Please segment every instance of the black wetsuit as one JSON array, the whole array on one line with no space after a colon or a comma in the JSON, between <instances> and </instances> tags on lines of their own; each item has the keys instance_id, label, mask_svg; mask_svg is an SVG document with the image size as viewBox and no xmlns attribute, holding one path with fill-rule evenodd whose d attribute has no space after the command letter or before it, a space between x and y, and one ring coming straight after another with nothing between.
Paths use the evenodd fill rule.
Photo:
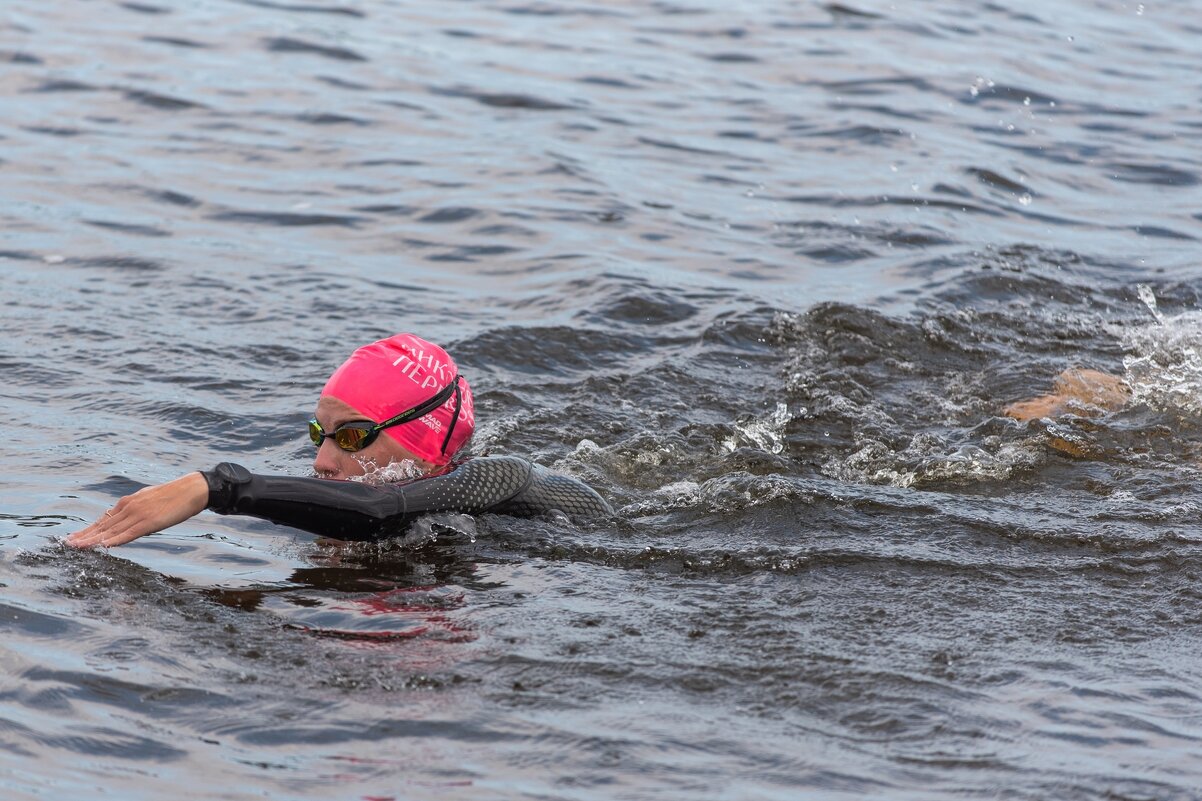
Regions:
<instances>
[{"instance_id":1,"label":"black wetsuit","mask_svg":"<svg viewBox=\"0 0 1202 801\"><path fill-rule=\"evenodd\" d=\"M472 513L487 512L519 516L530 516L557 510L575 517L612 515L611 506L592 489L573 478L555 474L518 457L483 457L467 460L445 473L402 483L372 485L357 482L297 477L256 475L239 465L224 462L210 471L202 471L210 489L207 508L222 514L244 514L339 539L368 540L401 534L412 521L422 514L445 511Z\"/></svg>"}]
</instances>

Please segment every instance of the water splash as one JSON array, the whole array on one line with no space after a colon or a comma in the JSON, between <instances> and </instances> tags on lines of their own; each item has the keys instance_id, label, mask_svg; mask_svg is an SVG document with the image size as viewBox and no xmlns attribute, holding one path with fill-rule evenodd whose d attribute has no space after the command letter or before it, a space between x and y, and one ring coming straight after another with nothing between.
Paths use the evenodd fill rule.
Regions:
<instances>
[{"instance_id":1,"label":"water splash","mask_svg":"<svg viewBox=\"0 0 1202 801\"><path fill-rule=\"evenodd\" d=\"M1156 297L1151 287L1145 284L1138 284L1136 288L1139 299L1146 305L1157 321L1163 324L1165 320L1163 314L1159 311Z\"/></svg>"},{"instance_id":2,"label":"water splash","mask_svg":"<svg viewBox=\"0 0 1202 801\"><path fill-rule=\"evenodd\" d=\"M349 477L347 480L374 485L407 481L422 477L425 473L422 469L414 460L408 459L393 462L380 466L373 460L369 458L358 458L358 462L366 469L364 475Z\"/></svg>"},{"instance_id":3,"label":"water splash","mask_svg":"<svg viewBox=\"0 0 1202 801\"><path fill-rule=\"evenodd\" d=\"M624 507L620 512L625 516L636 517L661 514L667 511L681 509L701 509L711 513L724 513L776 503L809 505L821 494L808 480L782 475L752 475L741 470L700 482L686 480L671 483L657 489L647 498Z\"/></svg>"},{"instance_id":4,"label":"water splash","mask_svg":"<svg viewBox=\"0 0 1202 801\"><path fill-rule=\"evenodd\" d=\"M1016 471L1031 469L1043 459L1042 447L1030 442L1005 442L995 437L988 438L983 447L970 444L956 446L933 434L921 433L914 436L904 449L897 450L878 440L864 439L858 450L845 457L832 458L823 467L823 474L840 481L892 486L900 488L920 487L937 482L968 483L1009 479Z\"/></svg>"},{"instance_id":5,"label":"water splash","mask_svg":"<svg viewBox=\"0 0 1202 801\"><path fill-rule=\"evenodd\" d=\"M777 403L772 415L766 418L745 417L735 424L736 434L726 439L722 444L730 451L735 450L745 441L764 451L775 454L781 454L785 447L784 434L786 425L793 419L786 403Z\"/></svg>"},{"instance_id":6,"label":"water splash","mask_svg":"<svg viewBox=\"0 0 1202 801\"><path fill-rule=\"evenodd\" d=\"M1202 417L1202 312L1189 312L1166 318L1155 309L1153 296L1151 304L1140 286L1140 296L1157 317L1158 324L1139 327L1126 332L1122 343L1129 353L1123 360L1127 381L1135 401L1162 410L1175 410Z\"/></svg>"}]
</instances>

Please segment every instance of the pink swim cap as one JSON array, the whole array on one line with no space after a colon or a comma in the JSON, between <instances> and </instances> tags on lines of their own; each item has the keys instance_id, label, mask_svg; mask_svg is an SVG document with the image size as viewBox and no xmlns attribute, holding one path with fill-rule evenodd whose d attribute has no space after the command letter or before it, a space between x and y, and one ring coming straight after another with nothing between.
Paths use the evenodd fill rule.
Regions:
<instances>
[{"instance_id":1,"label":"pink swim cap","mask_svg":"<svg viewBox=\"0 0 1202 801\"><path fill-rule=\"evenodd\" d=\"M330 377L320 394L343 401L371 420L379 423L428 401L451 383L458 373L457 366L445 350L412 334L399 334L358 348ZM474 405L471 391L466 378L460 376L461 400L458 416L444 453L443 447L456 407L456 396L453 391L444 404L421 418L387 428L382 431L419 458L437 465L445 465L470 438L474 429Z\"/></svg>"}]
</instances>

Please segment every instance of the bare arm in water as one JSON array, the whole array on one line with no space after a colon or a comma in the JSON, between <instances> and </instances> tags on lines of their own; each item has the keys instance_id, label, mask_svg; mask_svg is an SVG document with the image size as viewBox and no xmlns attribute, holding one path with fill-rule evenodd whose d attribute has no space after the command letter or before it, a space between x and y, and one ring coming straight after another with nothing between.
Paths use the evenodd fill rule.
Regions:
<instances>
[{"instance_id":1,"label":"bare arm in water","mask_svg":"<svg viewBox=\"0 0 1202 801\"><path fill-rule=\"evenodd\" d=\"M1052 393L1010 404L1002 410L1005 415L1021 421L1052 417L1070 413L1085 417L1098 417L1104 414L1120 410L1130 400L1131 392L1126 383L1118 377L1095 370L1079 368L1069 368L1054 379Z\"/></svg>"}]
</instances>

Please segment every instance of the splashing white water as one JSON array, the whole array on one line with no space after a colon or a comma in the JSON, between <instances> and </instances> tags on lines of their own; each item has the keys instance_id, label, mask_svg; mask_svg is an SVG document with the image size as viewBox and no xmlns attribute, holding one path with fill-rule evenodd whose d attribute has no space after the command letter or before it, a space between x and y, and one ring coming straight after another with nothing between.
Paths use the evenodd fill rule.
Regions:
<instances>
[{"instance_id":1,"label":"splashing white water","mask_svg":"<svg viewBox=\"0 0 1202 801\"><path fill-rule=\"evenodd\" d=\"M365 470L364 475L349 477L348 480L369 484L379 484L400 482L419 478L425 474L414 460L408 459L392 462L379 467L373 459L362 458L358 460Z\"/></svg>"},{"instance_id":2,"label":"splashing white water","mask_svg":"<svg viewBox=\"0 0 1202 801\"><path fill-rule=\"evenodd\" d=\"M922 433L914 436L904 449L896 450L881 441L864 439L859 450L845 457L831 458L822 469L823 474L841 481L895 486L900 488L919 487L935 482L951 481L969 483L1008 479L1017 471L1029 469L1037 464L1042 457L1042 449L1027 443L1008 443L992 437L985 442L989 449L969 444L956 446L933 434Z\"/></svg>"},{"instance_id":3,"label":"splashing white water","mask_svg":"<svg viewBox=\"0 0 1202 801\"><path fill-rule=\"evenodd\" d=\"M1154 296L1150 307L1157 316L1158 324L1140 327L1124 333L1123 343L1128 353L1123 362L1126 370L1125 379L1132 392L1133 400L1161 410L1177 410L1202 417L1202 312L1189 312L1166 318L1154 308ZM1141 300L1148 301L1141 292Z\"/></svg>"},{"instance_id":4,"label":"splashing white water","mask_svg":"<svg viewBox=\"0 0 1202 801\"><path fill-rule=\"evenodd\" d=\"M721 513L779 502L812 504L818 495L807 481L783 475L753 475L740 470L701 482L689 481L673 482L653 491L649 497L624 507L621 514L632 516L655 515L678 509L703 509L712 513Z\"/></svg>"},{"instance_id":5,"label":"splashing white water","mask_svg":"<svg viewBox=\"0 0 1202 801\"><path fill-rule=\"evenodd\" d=\"M784 437L785 426L793 419L786 403L777 403L773 414L765 418L744 418L735 424L737 435L727 438L723 444L731 452L742 444L741 440L745 440L760 449L775 454L783 452L785 446Z\"/></svg>"}]
</instances>

